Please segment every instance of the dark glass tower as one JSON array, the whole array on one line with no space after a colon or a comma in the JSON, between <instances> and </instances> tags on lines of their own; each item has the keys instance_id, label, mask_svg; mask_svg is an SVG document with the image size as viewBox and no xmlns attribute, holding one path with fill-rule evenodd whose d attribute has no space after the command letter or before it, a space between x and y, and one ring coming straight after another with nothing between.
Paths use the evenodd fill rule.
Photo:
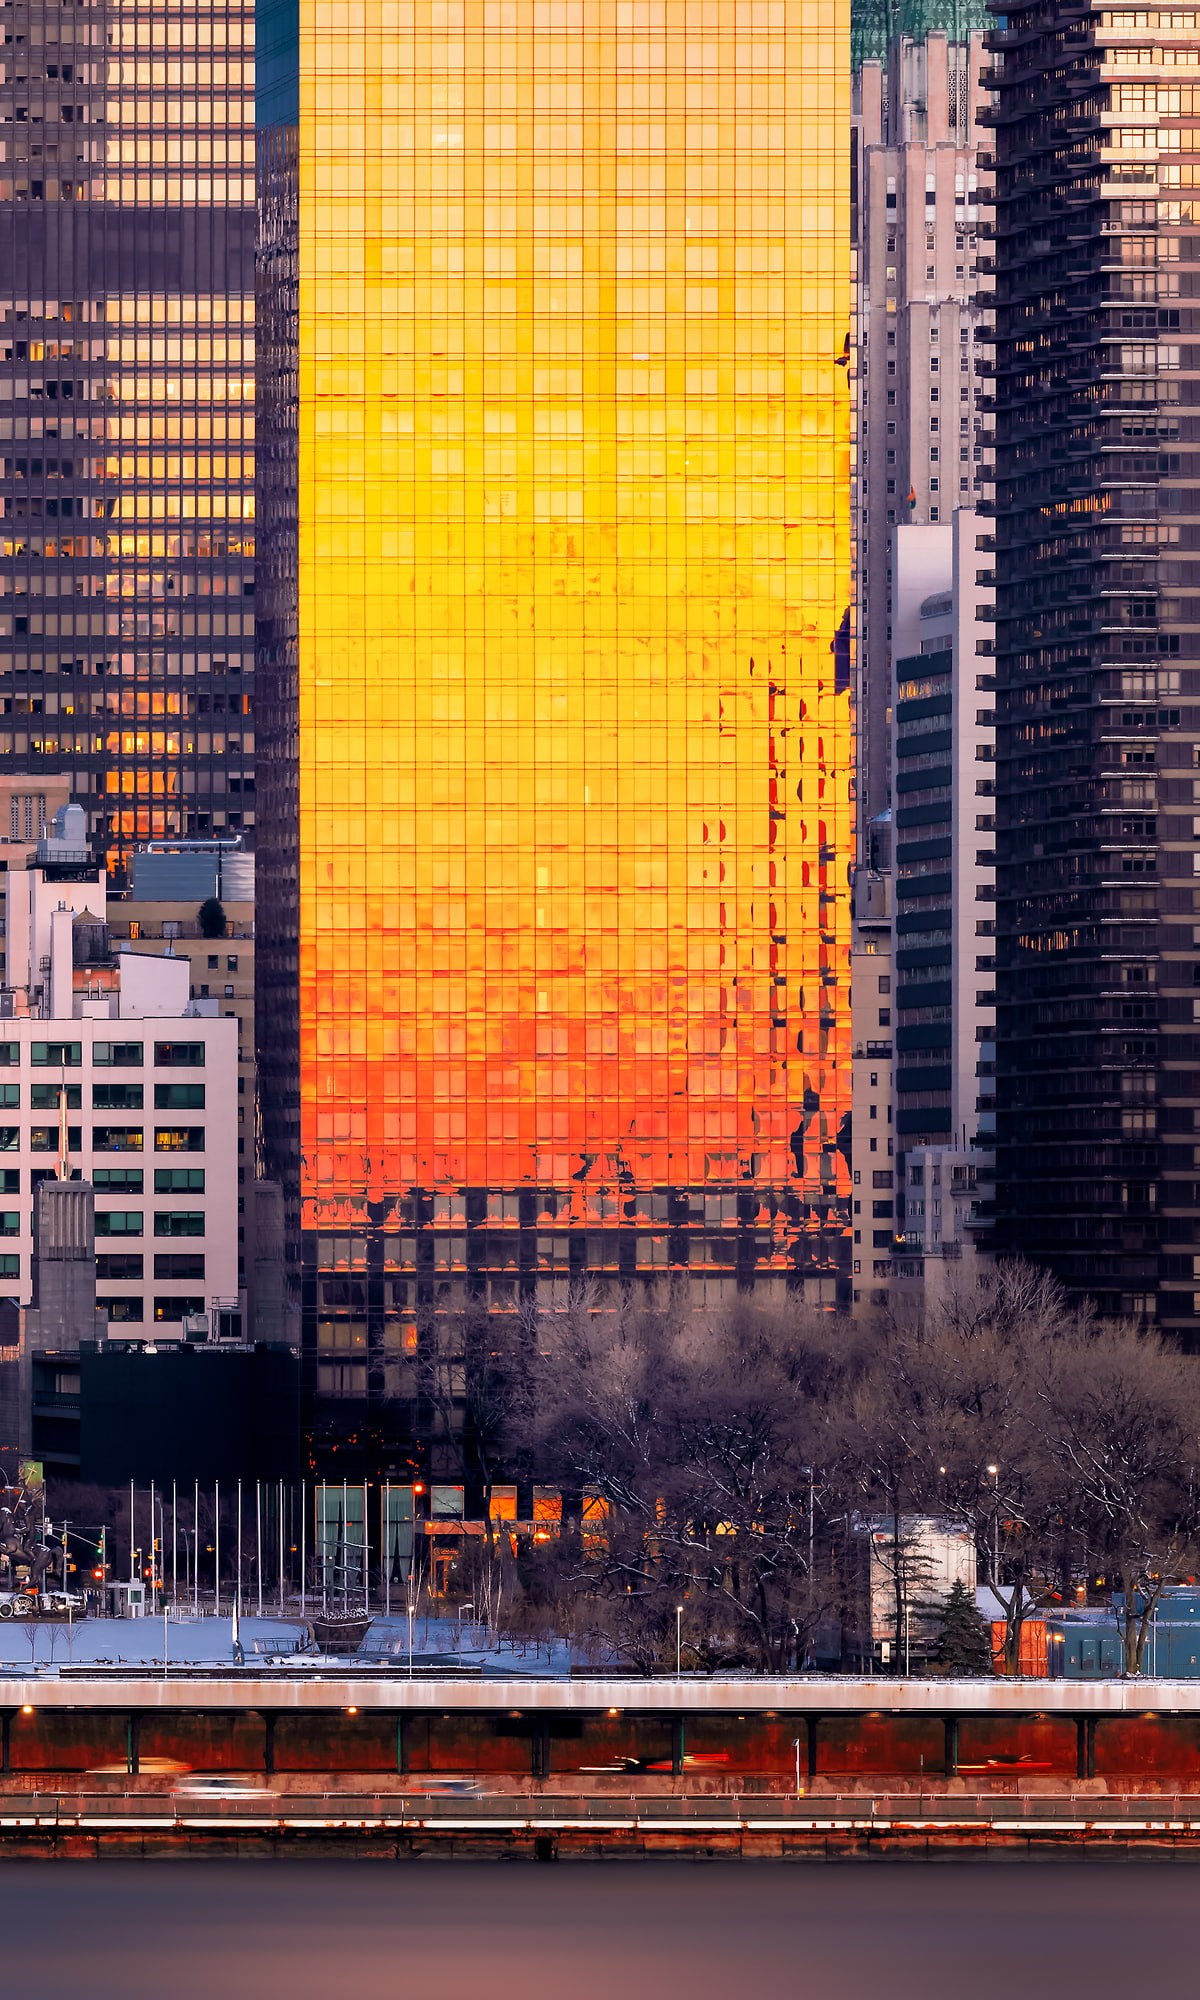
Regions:
<instances>
[{"instance_id":1,"label":"dark glass tower","mask_svg":"<svg viewBox=\"0 0 1200 2000\"><path fill-rule=\"evenodd\" d=\"M147 836L253 830L253 486L254 22L239 0L7 1L0 106L0 678L0 772L62 773L89 814L89 832L114 865Z\"/></svg>"},{"instance_id":2,"label":"dark glass tower","mask_svg":"<svg viewBox=\"0 0 1200 2000\"><path fill-rule=\"evenodd\" d=\"M1191 122L1200 94L1200 52L1193 13L1121 11L1045 0L1004 10L1004 30L994 33L996 226L997 936L999 1150L994 1249L1047 1263L1073 1291L1093 1294L1107 1312L1140 1312L1187 1336L1200 1322L1197 1088L1200 1059L1200 876L1195 872L1200 773L1200 531L1197 292L1200 281L1200 133Z\"/></svg>"}]
</instances>

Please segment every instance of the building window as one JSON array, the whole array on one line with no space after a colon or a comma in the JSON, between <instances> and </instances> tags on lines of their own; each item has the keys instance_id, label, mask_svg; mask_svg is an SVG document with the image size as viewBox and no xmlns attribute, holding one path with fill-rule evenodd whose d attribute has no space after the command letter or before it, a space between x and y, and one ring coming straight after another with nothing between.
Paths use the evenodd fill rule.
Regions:
<instances>
[{"instance_id":1,"label":"building window","mask_svg":"<svg viewBox=\"0 0 1200 2000\"><path fill-rule=\"evenodd\" d=\"M205 1259L203 1253L188 1252L184 1253L156 1253L154 1259L154 1277L158 1280L205 1280Z\"/></svg>"},{"instance_id":2,"label":"building window","mask_svg":"<svg viewBox=\"0 0 1200 2000\"><path fill-rule=\"evenodd\" d=\"M154 1189L156 1193L203 1193L205 1189L205 1170L201 1168L160 1168L154 1170Z\"/></svg>"},{"instance_id":3,"label":"building window","mask_svg":"<svg viewBox=\"0 0 1200 2000\"><path fill-rule=\"evenodd\" d=\"M93 1109L118 1110L143 1109L143 1087L141 1083L95 1083L93 1087Z\"/></svg>"},{"instance_id":4,"label":"building window","mask_svg":"<svg viewBox=\"0 0 1200 2000\"><path fill-rule=\"evenodd\" d=\"M62 1094L65 1090L67 1110L81 1110L82 1098L81 1084L70 1085L35 1083L30 1087L30 1109L36 1111L59 1111Z\"/></svg>"},{"instance_id":5,"label":"building window","mask_svg":"<svg viewBox=\"0 0 1200 2000\"><path fill-rule=\"evenodd\" d=\"M106 1310L110 1324L139 1323L143 1320L143 1299L139 1296L124 1296L117 1295L98 1298L97 1304Z\"/></svg>"},{"instance_id":6,"label":"building window","mask_svg":"<svg viewBox=\"0 0 1200 2000\"><path fill-rule=\"evenodd\" d=\"M58 1125L32 1127L29 1136L29 1147L31 1151L57 1152L59 1148L60 1136ZM79 1152L82 1146L82 1133L80 1127L70 1126L67 1129L67 1146L69 1151Z\"/></svg>"},{"instance_id":7,"label":"building window","mask_svg":"<svg viewBox=\"0 0 1200 2000\"><path fill-rule=\"evenodd\" d=\"M97 1280L142 1281L144 1272L144 1261L142 1255L129 1253L98 1253L96 1257Z\"/></svg>"},{"instance_id":8,"label":"building window","mask_svg":"<svg viewBox=\"0 0 1200 2000\"><path fill-rule=\"evenodd\" d=\"M143 1063L143 1044L139 1042L95 1042L92 1051L92 1058L94 1067L141 1067Z\"/></svg>"},{"instance_id":9,"label":"building window","mask_svg":"<svg viewBox=\"0 0 1200 2000\"><path fill-rule=\"evenodd\" d=\"M118 1152L143 1151L144 1136L141 1128L117 1127L94 1127L92 1141L93 1151Z\"/></svg>"},{"instance_id":10,"label":"building window","mask_svg":"<svg viewBox=\"0 0 1200 2000\"><path fill-rule=\"evenodd\" d=\"M82 1066L82 1045L78 1042L48 1042L36 1041L31 1043L30 1052L31 1063L35 1066L60 1068Z\"/></svg>"},{"instance_id":11,"label":"building window","mask_svg":"<svg viewBox=\"0 0 1200 2000\"><path fill-rule=\"evenodd\" d=\"M205 1109L205 1085L200 1083L154 1084L154 1105L156 1109Z\"/></svg>"},{"instance_id":12,"label":"building window","mask_svg":"<svg viewBox=\"0 0 1200 2000\"><path fill-rule=\"evenodd\" d=\"M205 1044L201 1042L155 1042L154 1061L156 1067L201 1067L205 1065Z\"/></svg>"},{"instance_id":13,"label":"building window","mask_svg":"<svg viewBox=\"0 0 1200 2000\"><path fill-rule=\"evenodd\" d=\"M204 1297L158 1297L154 1299L153 1313L155 1322L179 1322L186 1318L205 1315L207 1311Z\"/></svg>"},{"instance_id":14,"label":"building window","mask_svg":"<svg viewBox=\"0 0 1200 2000\"><path fill-rule=\"evenodd\" d=\"M205 1128L155 1128L155 1149L159 1151L183 1151L192 1152L205 1150Z\"/></svg>"},{"instance_id":15,"label":"building window","mask_svg":"<svg viewBox=\"0 0 1200 2000\"><path fill-rule=\"evenodd\" d=\"M142 1168L123 1167L119 1168L93 1168L90 1177L97 1192L112 1193L143 1193L144 1177Z\"/></svg>"},{"instance_id":16,"label":"building window","mask_svg":"<svg viewBox=\"0 0 1200 2000\"><path fill-rule=\"evenodd\" d=\"M318 1366L318 1394L323 1397L364 1397L367 1392L367 1371L365 1363L323 1363Z\"/></svg>"}]
</instances>

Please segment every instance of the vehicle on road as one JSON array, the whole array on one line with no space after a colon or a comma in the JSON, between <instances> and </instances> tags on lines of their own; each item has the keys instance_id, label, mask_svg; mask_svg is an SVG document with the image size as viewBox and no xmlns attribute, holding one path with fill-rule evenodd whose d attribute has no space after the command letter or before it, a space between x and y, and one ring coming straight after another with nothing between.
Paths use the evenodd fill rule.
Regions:
<instances>
[{"instance_id":1,"label":"vehicle on road","mask_svg":"<svg viewBox=\"0 0 1200 2000\"><path fill-rule=\"evenodd\" d=\"M437 1797L446 1796L482 1797L489 1795L479 1783L472 1778L461 1776L441 1776L418 1774L409 1776L403 1788L405 1796Z\"/></svg>"},{"instance_id":2,"label":"vehicle on road","mask_svg":"<svg viewBox=\"0 0 1200 2000\"><path fill-rule=\"evenodd\" d=\"M170 1788L172 1798L207 1799L225 1801L258 1799L263 1800L275 1798L276 1794L272 1789L254 1784L244 1777L226 1773L206 1774L189 1772L184 1781Z\"/></svg>"},{"instance_id":3,"label":"vehicle on road","mask_svg":"<svg viewBox=\"0 0 1200 2000\"><path fill-rule=\"evenodd\" d=\"M0 1620L40 1618L48 1617L58 1619L73 1618L80 1619L87 1615L87 1604L82 1594L57 1589L36 1592L29 1590L0 1592Z\"/></svg>"}]
</instances>

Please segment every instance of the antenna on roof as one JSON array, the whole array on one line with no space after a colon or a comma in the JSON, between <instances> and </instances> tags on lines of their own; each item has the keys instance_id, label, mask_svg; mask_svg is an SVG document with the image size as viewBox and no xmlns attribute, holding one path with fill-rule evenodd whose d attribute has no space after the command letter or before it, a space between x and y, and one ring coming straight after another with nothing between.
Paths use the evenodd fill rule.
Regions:
<instances>
[{"instance_id":1,"label":"antenna on roof","mask_svg":"<svg viewBox=\"0 0 1200 2000\"><path fill-rule=\"evenodd\" d=\"M60 1082L59 1093L59 1154L57 1166L57 1177L61 1183L70 1179L70 1172L68 1153L67 1100L67 1086L64 1074Z\"/></svg>"}]
</instances>

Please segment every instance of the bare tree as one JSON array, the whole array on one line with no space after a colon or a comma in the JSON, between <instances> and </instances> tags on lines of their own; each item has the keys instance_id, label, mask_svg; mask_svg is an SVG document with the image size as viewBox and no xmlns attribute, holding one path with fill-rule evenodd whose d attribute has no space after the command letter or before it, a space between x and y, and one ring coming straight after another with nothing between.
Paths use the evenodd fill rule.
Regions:
<instances>
[{"instance_id":1,"label":"bare tree","mask_svg":"<svg viewBox=\"0 0 1200 2000\"><path fill-rule=\"evenodd\" d=\"M1200 1358L1180 1354L1156 1332L1120 1323L1096 1328L1066 1327L1058 1340L1045 1346L1035 1391L1043 1414L1043 1445L1060 1478L1064 1512L1076 1521L1095 1573L1120 1586L1118 1613L1125 1673L1140 1674L1155 1610L1167 1585L1195 1566L1200 1520L1196 1479L1200 1442Z\"/></svg>"},{"instance_id":2,"label":"bare tree","mask_svg":"<svg viewBox=\"0 0 1200 2000\"><path fill-rule=\"evenodd\" d=\"M538 1450L563 1479L598 1493L611 1510L604 1550L589 1552L580 1584L639 1608L641 1624L675 1634L675 1605L687 1606L694 1648L748 1658L772 1672L800 1660L831 1600L826 1573L817 1571L816 1552L847 1508L835 1429L840 1385L854 1363L855 1335L847 1326L815 1315L770 1313L747 1303L716 1320L693 1312L669 1293L647 1304L603 1313L569 1312L539 1327Z\"/></svg>"}]
</instances>

